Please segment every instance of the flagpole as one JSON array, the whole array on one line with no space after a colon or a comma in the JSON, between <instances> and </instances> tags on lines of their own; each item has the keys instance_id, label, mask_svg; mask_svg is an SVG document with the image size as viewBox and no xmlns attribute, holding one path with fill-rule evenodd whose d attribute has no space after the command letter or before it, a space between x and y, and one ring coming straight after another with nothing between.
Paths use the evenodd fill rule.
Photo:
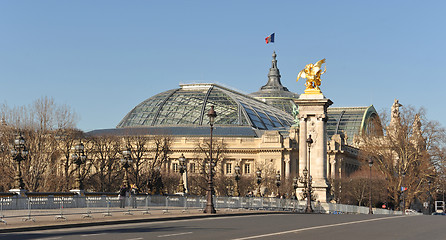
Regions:
<instances>
[{"instance_id":1,"label":"flagpole","mask_svg":"<svg viewBox=\"0 0 446 240\"><path fill-rule=\"evenodd\" d=\"M276 51L275 44L275 32L274 35L274 42L271 43L273 43L273 47L274 53Z\"/></svg>"},{"instance_id":2,"label":"flagpole","mask_svg":"<svg viewBox=\"0 0 446 240\"><path fill-rule=\"evenodd\" d=\"M275 41L275 34L274 32L271 34L265 39L266 43L267 44L271 43L273 46L273 50L275 53L276 48L275 47L275 43L274 45Z\"/></svg>"}]
</instances>

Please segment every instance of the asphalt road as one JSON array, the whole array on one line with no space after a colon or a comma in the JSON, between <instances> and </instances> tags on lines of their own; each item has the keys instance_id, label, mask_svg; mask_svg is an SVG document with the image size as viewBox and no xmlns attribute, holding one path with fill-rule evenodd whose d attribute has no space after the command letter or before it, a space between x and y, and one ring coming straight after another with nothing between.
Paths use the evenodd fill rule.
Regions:
<instances>
[{"instance_id":1,"label":"asphalt road","mask_svg":"<svg viewBox=\"0 0 446 240\"><path fill-rule=\"evenodd\" d=\"M54 240L58 239L93 240L141 240L145 239L176 240L203 239L218 240L223 239L232 240L259 239L264 240L275 239L315 239L344 240L357 239L364 240L389 239L393 240L402 239L407 240L446 239L446 216L400 216L378 215L334 215L312 214L308 215L302 214L270 214L266 215L255 215L222 217L143 223L88 227L3 234L0 234L0 239L39 239Z\"/></svg>"}]
</instances>

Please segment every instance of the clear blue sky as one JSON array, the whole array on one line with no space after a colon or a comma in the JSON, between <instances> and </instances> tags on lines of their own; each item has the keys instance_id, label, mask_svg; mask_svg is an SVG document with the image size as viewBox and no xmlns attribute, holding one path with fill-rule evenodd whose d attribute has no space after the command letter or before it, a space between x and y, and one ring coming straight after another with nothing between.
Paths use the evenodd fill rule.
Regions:
<instances>
[{"instance_id":1,"label":"clear blue sky","mask_svg":"<svg viewBox=\"0 0 446 240\"><path fill-rule=\"evenodd\" d=\"M444 107L446 38L446 1L264 1L256 0L234 1L98 1L30 1L0 1L0 80L1 86L0 103L6 102L10 106L26 105L43 96L53 97L57 103L70 105L80 116L78 127L85 131L106 128L114 128L127 113L140 102L158 93L178 87L180 83L209 82L218 83L246 93L255 92L266 83L272 53L275 48L283 85L294 92L303 93L304 81L296 82L297 73L307 64L326 58L327 73L323 75L322 92L338 106L367 106L373 104L377 110L389 109L396 97L402 104L426 108L429 119L438 121L446 127L446 112ZM264 39L272 32L276 32L276 43L266 45Z\"/></svg>"}]
</instances>

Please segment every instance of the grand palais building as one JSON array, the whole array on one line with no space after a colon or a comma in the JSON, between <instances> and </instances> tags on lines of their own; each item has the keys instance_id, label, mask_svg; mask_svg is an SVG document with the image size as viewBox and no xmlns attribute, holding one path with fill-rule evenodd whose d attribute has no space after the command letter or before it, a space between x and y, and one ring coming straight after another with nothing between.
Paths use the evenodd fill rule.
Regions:
<instances>
[{"instance_id":1,"label":"grand palais building","mask_svg":"<svg viewBox=\"0 0 446 240\"><path fill-rule=\"evenodd\" d=\"M296 102L299 98L299 94L291 92L281 84L280 76L275 53L273 53L272 65L267 76L267 83L256 92L247 95L216 84L182 84L177 88L165 91L149 98L136 106L122 119L115 129L93 130L89 135L141 135L145 136L156 135L167 135L173 138L169 161L164 166L170 171L177 171L178 159L183 153L188 162L188 171L197 171L194 164L197 142L209 139L210 132L208 112L213 105L217 114L214 125L213 137L218 142L224 143L225 149L224 159L220 161L219 174L234 176L235 166L239 166L242 174L255 174L257 169L268 170L279 173L283 179L293 179L302 173L302 161L300 152L307 150L300 148L299 142L307 136L299 137L302 128L297 117L300 107ZM327 184L329 179L344 177L357 170L361 163L358 162L358 150L355 138L360 134L367 133L370 121L379 116L373 106L366 107L328 107L326 116L322 118L327 132L323 136L324 162L318 165L312 166L311 173L318 170L321 179L320 188L328 194L318 193L318 200L325 202L330 200Z\"/></svg>"}]
</instances>

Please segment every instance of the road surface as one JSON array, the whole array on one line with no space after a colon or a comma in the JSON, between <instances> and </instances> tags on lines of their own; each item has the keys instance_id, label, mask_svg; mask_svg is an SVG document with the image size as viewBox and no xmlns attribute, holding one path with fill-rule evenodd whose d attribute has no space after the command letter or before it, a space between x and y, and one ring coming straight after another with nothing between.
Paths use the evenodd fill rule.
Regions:
<instances>
[{"instance_id":1,"label":"road surface","mask_svg":"<svg viewBox=\"0 0 446 240\"><path fill-rule=\"evenodd\" d=\"M257 239L261 240L296 239L314 239L345 240L356 239L365 240L388 239L394 240L398 239L411 240L437 239L446 240L446 216L409 216L387 215L336 215L314 214L266 214L264 215L232 216L226 217L216 217L201 219L176 220L170 221L114 225L38 231L16 233L0 234L0 239L4 239L77 240L141 240L146 239L169 240L195 240L199 239L220 240L240 240Z\"/></svg>"}]
</instances>

